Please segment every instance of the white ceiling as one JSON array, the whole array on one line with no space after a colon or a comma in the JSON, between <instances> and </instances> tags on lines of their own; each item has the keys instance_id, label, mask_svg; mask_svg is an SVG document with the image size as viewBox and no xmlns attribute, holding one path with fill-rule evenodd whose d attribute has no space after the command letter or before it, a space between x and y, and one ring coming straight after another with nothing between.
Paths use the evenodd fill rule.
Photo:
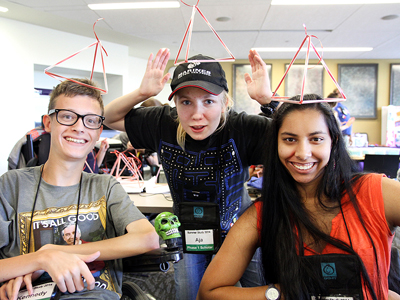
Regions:
<instances>
[{"instance_id":1,"label":"white ceiling","mask_svg":"<svg viewBox=\"0 0 400 300\"><path fill-rule=\"evenodd\" d=\"M388 15L400 14L400 4L344 5L292 6L270 6L271 0L200 0L198 6L229 49L237 59L247 59L248 50L253 47L299 47L305 36L303 22L307 27L308 34L317 36L324 47L374 47L373 51L367 52L339 53L323 53L324 59L400 59L400 17L392 20L382 20L381 18ZM192 13L192 8L181 3L180 8L158 9L92 11L86 5L96 3L129 2L122 0L0 0L0 6L9 7L9 12L0 15L6 17L55 29L93 37L92 25L99 18L105 18L96 24L96 32L101 40L128 45L132 56L146 57L161 47L171 48L172 58L176 56ZM194 21L190 55L200 53L217 58L228 57L227 53L200 15L197 11ZM260 53L264 59L291 59L295 53ZM229 17L231 21L225 22L217 21L217 17ZM187 0L186 3L193 5L198 0ZM181 57L184 57L186 45L182 51ZM314 39L314 43L318 48L319 42Z\"/></svg>"}]
</instances>

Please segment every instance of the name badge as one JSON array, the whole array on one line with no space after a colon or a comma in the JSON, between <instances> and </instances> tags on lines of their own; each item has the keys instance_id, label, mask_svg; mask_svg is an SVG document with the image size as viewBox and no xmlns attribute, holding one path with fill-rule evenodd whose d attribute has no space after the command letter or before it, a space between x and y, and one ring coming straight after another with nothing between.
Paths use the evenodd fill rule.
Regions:
<instances>
[{"instance_id":1,"label":"name badge","mask_svg":"<svg viewBox=\"0 0 400 300\"><path fill-rule=\"evenodd\" d=\"M40 300L38 299L45 300L49 300L54 299L55 294L57 290L56 283L54 282L47 282L49 283L44 283L39 285L33 286L33 291L32 295L29 295L28 291L25 289L21 290L18 294L17 300L22 300L26 299L33 300L31 299Z\"/></svg>"},{"instance_id":2,"label":"name badge","mask_svg":"<svg viewBox=\"0 0 400 300\"><path fill-rule=\"evenodd\" d=\"M214 249L214 243L213 230L185 230L186 250L189 251L213 251Z\"/></svg>"}]
</instances>

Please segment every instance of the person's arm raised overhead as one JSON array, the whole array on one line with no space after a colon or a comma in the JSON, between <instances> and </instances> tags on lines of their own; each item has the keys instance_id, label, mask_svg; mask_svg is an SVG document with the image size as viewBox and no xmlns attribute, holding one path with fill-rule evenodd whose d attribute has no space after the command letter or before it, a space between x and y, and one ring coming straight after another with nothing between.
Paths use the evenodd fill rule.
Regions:
<instances>
[{"instance_id":1,"label":"person's arm raised overhead","mask_svg":"<svg viewBox=\"0 0 400 300\"><path fill-rule=\"evenodd\" d=\"M248 93L251 98L255 100L261 105L267 104L271 102L272 92L270 86L270 81L266 64L265 63L257 52L256 50L250 50L249 55L249 60L252 70L252 77L247 73L244 75L247 86Z\"/></svg>"},{"instance_id":2,"label":"person's arm raised overhead","mask_svg":"<svg viewBox=\"0 0 400 300\"><path fill-rule=\"evenodd\" d=\"M149 57L145 73L139 88L128 94L122 96L114 100L105 107L105 125L113 129L125 131L124 120L126 114L136 105L145 100L158 94L163 88L171 75L168 73L164 75L164 71L170 56L169 49L160 49L153 61L153 53Z\"/></svg>"}]
</instances>

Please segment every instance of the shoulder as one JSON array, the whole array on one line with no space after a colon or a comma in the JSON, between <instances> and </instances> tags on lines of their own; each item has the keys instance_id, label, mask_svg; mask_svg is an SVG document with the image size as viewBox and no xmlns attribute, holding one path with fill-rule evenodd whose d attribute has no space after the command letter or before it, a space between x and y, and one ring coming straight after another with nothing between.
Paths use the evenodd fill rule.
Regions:
<instances>
[{"instance_id":1,"label":"shoulder","mask_svg":"<svg viewBox=\"0 0 400 300\"><path fill-rule=\"evenodd\" d=\"M40 175L40 166L36 166L38 167L31 167L18 169L10 170L2 175L0 178L0 182L5 182L19 180L24 180L28 182L33 181L37 181Z\"/></svg>"},{"instance_id":2,"label":"shoulder","mask_svg":"<svg viewBox=\"0 0 400 300\"><path fill-rule=\"evenodd\" d=\"M372 173L367 173L369 174L364 174L358 177L355 181L353 185L353 189L355 193L358 198L366 197L372 194L374 194L378 196L382 195L382 183L385 178L387 179L385 175L384 174ZM377 195L374 193L378 193Z\"/></svg>"}]
</instances>

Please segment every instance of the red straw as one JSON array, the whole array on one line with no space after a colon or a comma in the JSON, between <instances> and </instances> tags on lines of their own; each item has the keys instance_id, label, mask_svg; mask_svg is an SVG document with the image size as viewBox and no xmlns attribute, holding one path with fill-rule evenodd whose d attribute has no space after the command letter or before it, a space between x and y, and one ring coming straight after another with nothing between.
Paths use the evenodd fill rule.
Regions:
<instances>
[{"instance_id":1,"label":"red straw","mask_svg":"<svg viewBox=\"0 0 400 300\"><path fill-rule=\"evenodd\" d=\"M188 60L190 45L191 38L192 34L194 19L195 14L196 10L197 10L204 20L209 27L216 36L226 50L230 56L231 57L225 58L221 58L213 60L211 62L235 61L235 58L228 48L222 40L211 24L200 10L198 6L198 4L200 0L197 1L196 5L190 5L181 0L182 3L188 6L193 6L191 18L188 24L188 26L186 30L180 47L178 53L174 62L175 66L183 63L194 62L210 62L210 60ZM188 37L186 53L185 58L185 60L179 63L177 62L185 41L186 37Z\"/></svg>"},{"instance_id":2,"label":"red straw","mask_svg":"<svg viewBox=\"0 0 400 300\"><path fill-rule=\"evenodd\" d=\"M100 18L94 23L93 27L93 31L97 41L90 45L73 54L57 63L53 65L48 67L44 70L45 74L46 74L54 78L59 77L57 78L62 78L76 83L85 86L93 88L97 90L100 90L102 94L107 94L108 92L108 87L106 75L104 62L103 51L108 56L107 52L106 51L102 45L94 29L95 26L98 21L103 19L104 18ZM75 56L81 52L93 46L96 46L95 50L94 57L90 79L91 80L93 79L94 69L96 60L97 52L100 44L100 50L102 63L103 73L105 88L104 90L100 88L77 81L70 78L67 78L58 74L53 73L48 71L61 63L62 63Z\"/></svg>"}]
</instances>

